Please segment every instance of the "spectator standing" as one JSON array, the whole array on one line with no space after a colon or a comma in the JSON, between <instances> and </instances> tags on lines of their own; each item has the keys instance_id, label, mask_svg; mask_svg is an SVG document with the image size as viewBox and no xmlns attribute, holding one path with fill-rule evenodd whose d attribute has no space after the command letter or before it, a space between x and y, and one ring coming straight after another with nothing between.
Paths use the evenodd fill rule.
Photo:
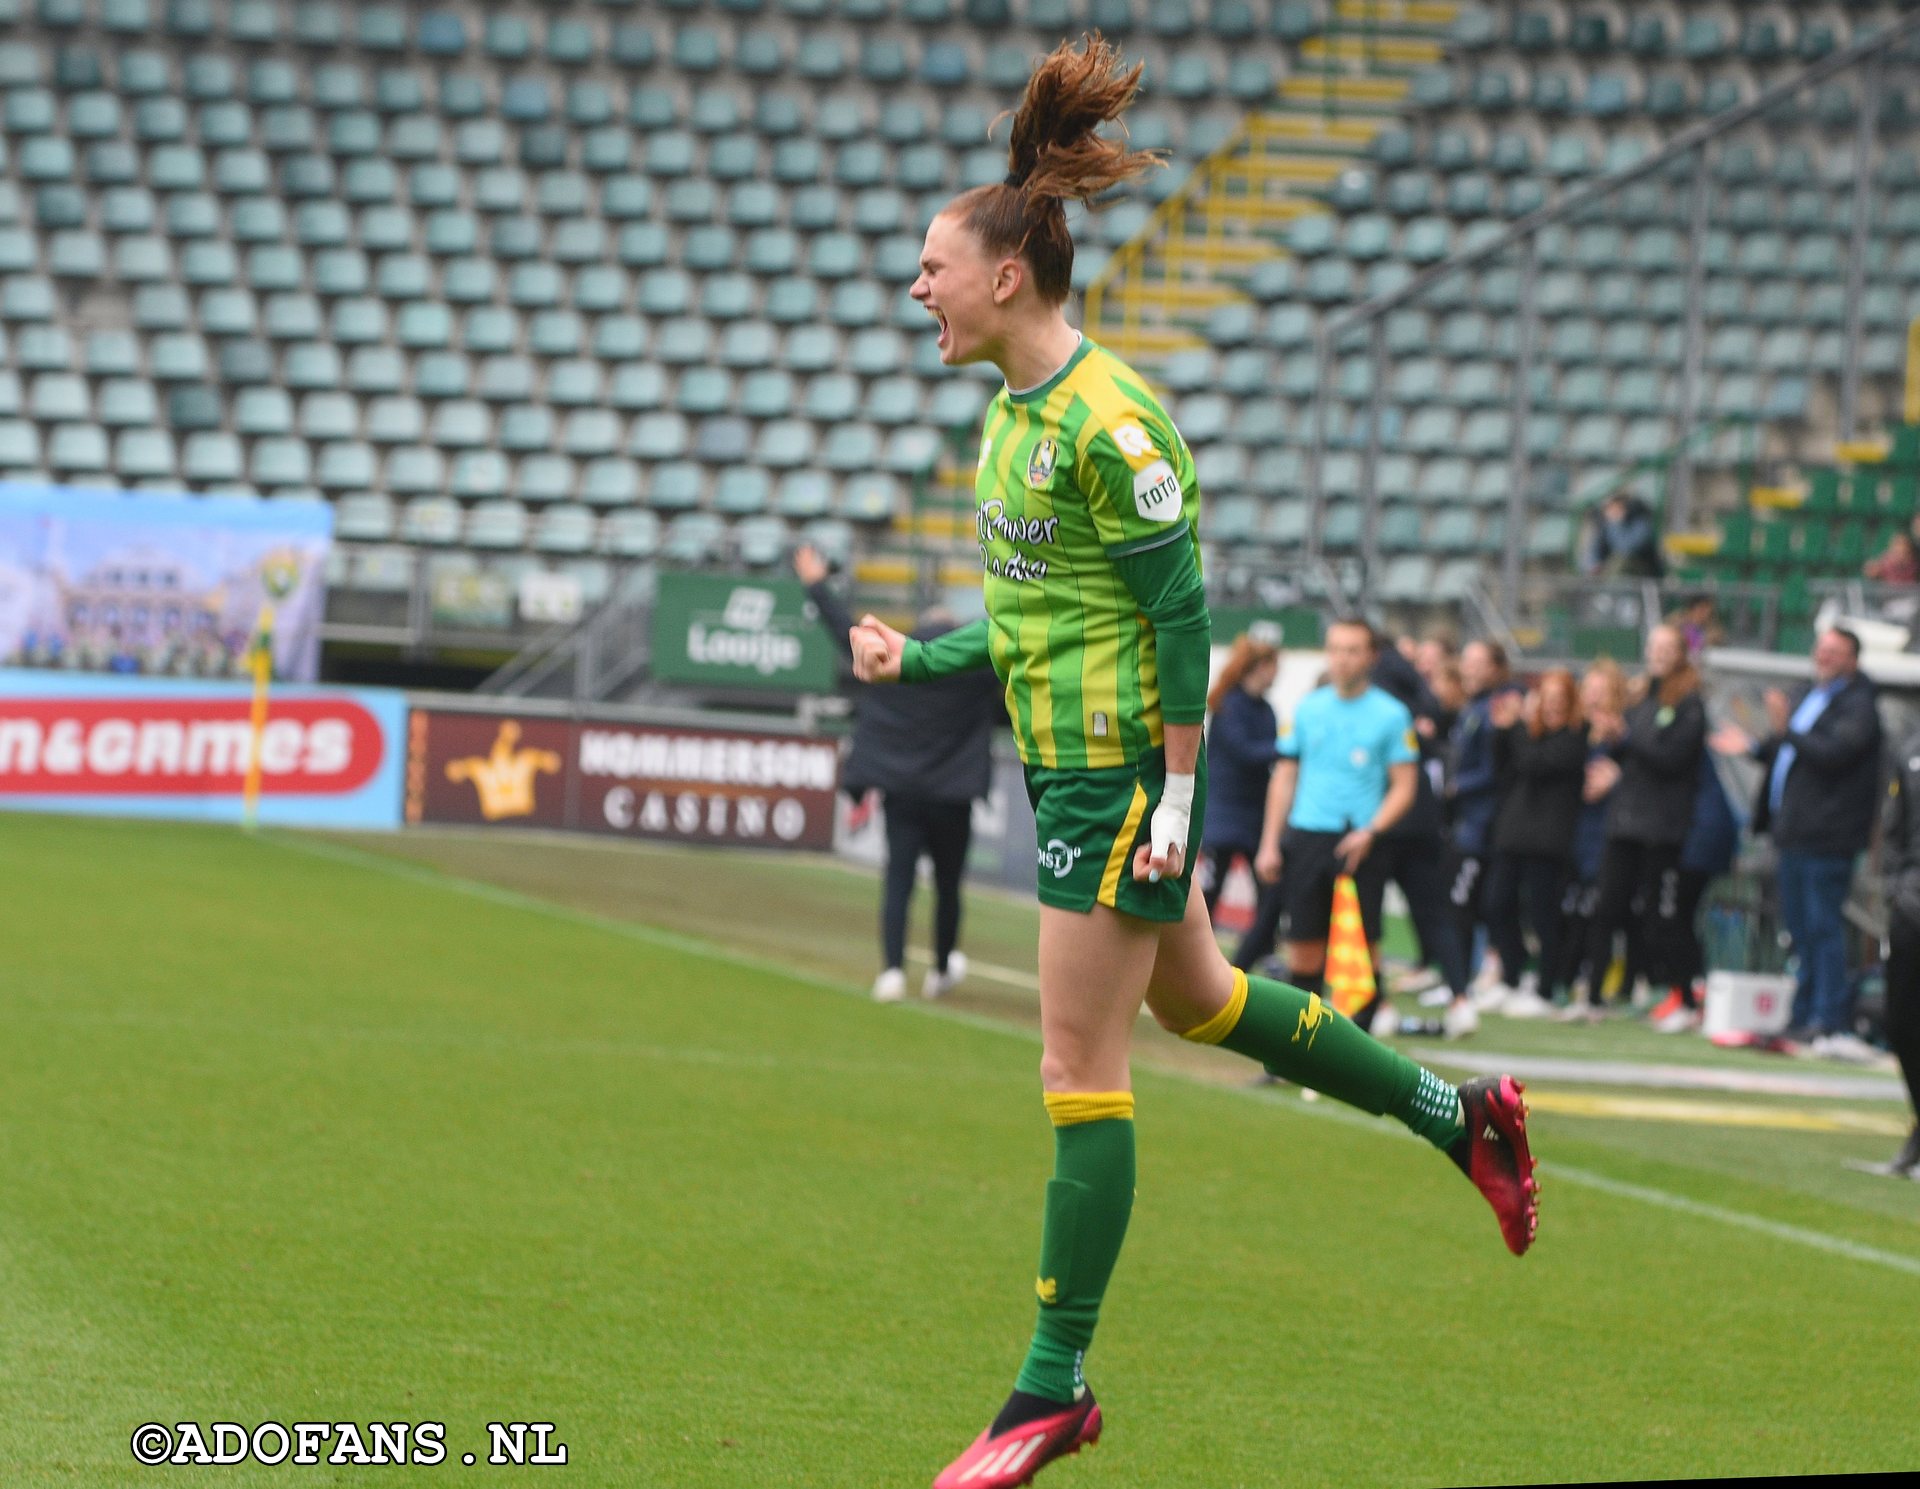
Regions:
<instances>
[{"instance_id":1,"label":"spectator standing","mask_svg":"<svg viewBox=\"0 0 1920 1489\"><path fill-rule=\"evenodd\" d=\"M1615 493L1590 513L1581 564L1584 574L1600 577L1663 577L1664 571L1658 529L1652 512L1640 498L1624 491Z\"/></svg>"},{"instance_id":2,"label":"spectator standing","mask_svg":"<svg viewBox=\"0 0 1920 1489\"><path fill-rule=\"evenodd\" d=\"M1715 599L1710 595L1698 595L1668 616L1666 622L1680 631L1686 643L1689 655L1698 658L1705 649L1723 644L1726 634L1717 617Z\"/></svg>"},{"instance_id":3,"label":"spectator standing","mask_svg":"<svg viewBox=\"0 0 1920 1489\"><path fill-rule=\"evenodd\" d=\"M1898 1060L1913 1110L1920 1115L1920 734L1907 741L1894 768L1883 812L1882 863L1888 919L1888 949L1885 966L1887 1035ZM1920 1178L1920 1120L1916 1123L1899 1153L1876 1171L1903 1178Z\"/></svg>"},{"instance_id":4,"label":"spectator standing","mask_svg":"<svg viewBox=\"0 0 1920 1489\"><path fill-rule=\"evenodd\" d=\"M1699 1028L1701 1021L1700 995L1706 969L1698 922L1699 908L1713 880L1731 871L1739 850L1740 822L1727 795L1711 752L1703 757L1688 834L1681 848L1674 919L1674 958L1669 973L1674 979L1665 998L1648 1014L1651 1025L1661 1033L1684 1033Z\"/></svg>"},{"instance_id":5,"label":"spectator standing","mask_svg":"<svg viewBox=\"0 0 1920 1489\"><path fill-rule=\"evenodd\" d=\"M1647 669L1644 693L1619 723L1593 733L1607 748L1610 759L1595 765L1596 780L1612 785L1596 902L1589 933L1587 981L1575 985L1574 1006L1588 1012L1596 1008L1616 935L1627 928L1636 901L1641 905L1647 971L1654 979L1670 978L1677 957L1673 927L1677 901L1680 852L1690 826L1707 729L1699 678L1678 631L1663 624L1650 631L1645 651Z\"/></svg>"},{"instance_id":6,"label":"spectator standing","mask_svg":"<svg viewBox=\"0 0 1920 1489\"><path fill-rule=\"evenodd\" d=\"M972 801L987 796L991 783L991 733L1007 716L999 685L991 670L967 673L912 688L855 686L856 717L851 749L842 771L843 789L857 801L876 788L881 794L887 844L880 923L883 967L871 989L875 1001L894 1002L905 996L904 954L910 903L921 858L931 858L936 894L933 959L922 986L923 997L937 998L952 990L965 976L965 956L957 949L962 915L962 880L970 842ZM815 549L804 545L795 552L793 565L827 630L850 662L852 617L828 584L828 565ZM912 635L927 641L955 628L952 619L930 610Z\"/></svg>"},{"instance_id":7,"label":"spectator standing","mask_svg":"<svg viewBox=\"0 0 1920 1489\"><path fill-rule=\"evenodd\" d=\"M1201 874L1204 898L1210 916L1214 913L1227 873L1236 859L1244 858L1250 866L1258 851L1264 807L1279 734L1277 715L1267 698L1279 671L1279 648L1244 634L1236 638L1208 695L1211 719L1206 741L1209 784L1203 824Z\"/></svg>"},{"instance_id":8,"label":"spectator standing","mask_svg":"<svg viewBox=\"0 0 1920 1489\"><path fill-rule=\"evenodd\" d=\"M1381 856L1385 878L1399 885L1406 902L1424 966L1436 973L1445 990L1435 989L1430 1001L1441 1006L1465 997L1470 974L1466 948L1460 945L1448 898L1446 829L1442 794L1446 775L1441 760L1449 744L1441 726L1442 708L1403 647L1378 649L1371 681L1406 707L1413 718L1420 754L1414 804L1403 818L1382 835L1375 851Z\"/></svg>"},{"instance_id":9,"label":"spectator standing","mask_svg":"<svg viewBox=\"0 0 1920 1489\"><path fill-rule=\"evenodd\" d=\"M1771 733L1759 741L1734 724L1715 732L1714 748L1729 755L1751 754L1764 768L1753 816L1754 832L1771 834L1777 851L1780 904L1795 953L1797 984L1789 1039L1836 1044L1833 1053L1857 1054L1850 1028L1851 992L1847 974L1844 909L1857 857L1868 847L1881 790L1882 738L1875 686L1859 671L1860 643L1853 633L1837 626L1819 634L1813 648L1813 682L1792 702L1780 689L1768 689L1764 699Z\"/></svg>"},{"instance_id":10,"label":"spectator standing","mask_svg":"<svg viewBox=\"0 0 1920 1489\"><path fill-rule=\"evenodd\" d=\"M1450 900L1456 920L1456 933L1470 966L1474 964L1475 939L1484 919L1485 882L1492 852L1492 832L1503 786L1496 762L1493 710L1497 700L1519 694L1510 680L1508 659L1501 645L1482 639L1468 644L1461 654L1461 672L1469 697L1454 727L1450 809L1454 861ZM1475 980L1475 989L1492 1001L1498 978L1483 975Z\"/></svg>"},{"instance_id":11,"label":"spectator standing","mask_svg":"<svg viewBox=\"0 0 1920 1489\"><path fill-rule=\"evenodd\" d=\"M1573 676L1562 669L1545 673L1522 704L1516 694L1497 698L1493 712L1497 766L1509 782L1492 830L1494 854L1488 889L1488 915L1493 946L1501 964L1504 994L1497 1007L1508 1016L1540 1017L1552 1007L1538 986L1549 982L1560 961L1559 937L1562 900L1572 867L1572 855L1586 775L1588 734ZM1524 989L1521 977L1529 959L1525 933L1530 930L1538 950L1536 986Z\"/></svg>"},{"instance_id":12,"label":"spectator standing","mask_svg":"<svg viewBox=\"0 0 1920 1489\"><path fill-rule=\"evenodd\" d=\"M1436 627L1429 630L1419 641L1415 650L1414 663L1422 679L1431 687L1436 686L1436 678L1443 669L1458 666L1458 649L1456 636L1451 630L1443 627Z\"/></svg>"},{"instance_id":13,"label":"spectator standing","mask_svg":"<svg viewBox=\"0 0 1920 1489\"><path fill-rule=\"evenodd\" d=\"M1461 671L1457 662L1446 662L1435 669L1428 681L1437 709L1435 717L1435 737L1440 747L1435 755L1440 770L1436 786L1444 801L1450 797L1453 741L1459 718L1468 700Z\"/></svg>"},{"instance_id":14,"label":"spectator standing","mask_svg":"<svg viewBox=\"0 0 1920 1489\"><path fill-rule=\"evenodd\" d=\"M1544 998L1557 1001L1562 989L1584 979L1589 987L1599 987L1607 969L1586 970L1592 921L1597 906L1600 867L1604 853L1608 807L1619 773L1604 741L1623 735L1628 686L1622 669L1610 659L1600 659L1589 667L1581 680L1580 703L1588 734L1580 807L1570 845L1570 875L1562 897L1556 962L1542 974L1539 991ZM1573 1004L1561 1010L1562 1017L1587 1017L1590 1008Z\"/></svg>"}]
</instances>

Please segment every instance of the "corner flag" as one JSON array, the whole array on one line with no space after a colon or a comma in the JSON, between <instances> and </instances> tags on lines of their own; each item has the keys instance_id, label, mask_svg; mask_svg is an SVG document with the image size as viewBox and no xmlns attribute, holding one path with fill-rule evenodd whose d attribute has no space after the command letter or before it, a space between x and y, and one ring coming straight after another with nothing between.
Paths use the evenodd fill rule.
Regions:
<instances>
[{"instance_id":1,"label":"corner flag","mask_svg":"<svg viewBox=\"0 0 1920 1489\"><path fill-rule=\"evenodd\" d=\"M1324 987L1335 1010L1350 1018L1374 998L1377 987L1353 877L1343 874L1336 879L1326 959Z\"/></svg>"}]
</instances>

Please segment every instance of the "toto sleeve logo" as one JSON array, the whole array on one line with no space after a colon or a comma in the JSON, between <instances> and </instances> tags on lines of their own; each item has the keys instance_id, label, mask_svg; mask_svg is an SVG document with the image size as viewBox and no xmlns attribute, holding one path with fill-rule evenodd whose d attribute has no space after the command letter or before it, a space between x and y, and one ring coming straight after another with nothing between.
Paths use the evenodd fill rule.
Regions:
<instances>
[{"instance_id":1,"label":"toto sleeve logo","mask_svg":"<svg viewBox=\"0 0 1920 1489\"><path fill-rule=\"evenodd\" d=\"M252 750L247 698L0 698L0 795L212 795L241 791ZM344 795L365 786L379 770L385 747L375 716L359 703L335 697L275 700L261 738L262 790L269 795Z\"/></svg>"}]
</instances>

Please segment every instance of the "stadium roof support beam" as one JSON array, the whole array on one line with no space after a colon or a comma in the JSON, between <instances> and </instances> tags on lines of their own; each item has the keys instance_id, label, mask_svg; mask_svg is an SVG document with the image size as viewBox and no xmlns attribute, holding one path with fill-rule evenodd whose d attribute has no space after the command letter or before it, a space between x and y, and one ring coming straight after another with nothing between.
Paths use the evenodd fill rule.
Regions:
<instances>
[{"instance_id":1,"label":"stadium roof support beam","mask_svg":"<svg viewBox=\"0 0 1920 1489\"><path fill-rule=\"evenodd\" d=\"M1878 51L1867 59L1862 76L1862 96L1857 125L1847 273L1846 319L1846 346L1857 349L1861 338L1867 243L1870 215L1870 183L1873 175L1872 160L1885 55ZM1860 377L1860 358L1851 354L1843 365L1839 415L1842 443L1856 440Z\"/></svg>"}]
</instances>

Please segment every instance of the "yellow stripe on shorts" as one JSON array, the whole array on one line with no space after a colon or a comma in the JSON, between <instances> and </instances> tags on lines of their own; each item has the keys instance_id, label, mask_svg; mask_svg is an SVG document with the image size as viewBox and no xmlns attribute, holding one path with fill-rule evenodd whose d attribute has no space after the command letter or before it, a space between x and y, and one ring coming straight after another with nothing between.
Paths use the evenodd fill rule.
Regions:
<instances>
[{"instance_id":1,"label":"yellow stripe on shorts","mask_svg":"<svg viewBox=\"0 0 1920 1489\"><path fill-rule=\"evenodd\" d=\"M1147 806L1148 798L1143 785L1136 780L1133 795L1124 824L1110 851L1096 901L1110 907L1116 907L1118 890L1131 848Z\"/></svg>"}]
</instances>

